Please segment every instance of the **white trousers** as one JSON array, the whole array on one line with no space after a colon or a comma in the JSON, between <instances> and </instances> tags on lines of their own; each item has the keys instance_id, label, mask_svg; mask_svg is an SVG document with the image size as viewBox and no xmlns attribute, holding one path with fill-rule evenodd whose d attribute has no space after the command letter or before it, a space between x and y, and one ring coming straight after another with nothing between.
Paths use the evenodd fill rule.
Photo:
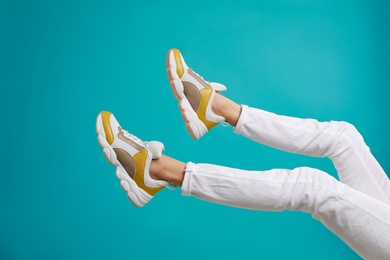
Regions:
<instances>
[{"instance_id":1,"label":"white trousers","mask_svg":"<svg viewBox=\"0 0 390 260\"><path fill-rule=\"evenodd\" d=\"M208 164L201 164L187 163L182 189L182 195L193 196L213 202L243 208L270 211L296 210L311 213L314 218L320 221L362 257L366 259L390 259L390 183L389 179L379 164L373 156L359 133L351 124L344 122L321 122L311 119L300 119L278 115L243 105L241 115L234 131L260 143L290 152L319 157L330 157L337 170L340 181L320 170L304 167L291 170L277 169L266 171L248 171Z\"/></svg>"}]
</instances>

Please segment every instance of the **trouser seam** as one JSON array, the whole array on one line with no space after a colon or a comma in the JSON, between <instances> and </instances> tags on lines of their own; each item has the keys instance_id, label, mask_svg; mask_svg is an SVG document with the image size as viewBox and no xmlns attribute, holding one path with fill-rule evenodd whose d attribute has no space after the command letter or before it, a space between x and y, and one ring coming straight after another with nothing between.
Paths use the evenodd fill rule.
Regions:
<instances>
[{"instance_id":1,"label":"trouser seam","mask_svg":"<svg viewBox=\"0 0 390 260\"><path fill-rule=\"evenodd\" d=\"M389 227L390 227L390 225L383 220L374 213L364 208L363 208L355 203L347 199L346 197L342 196L341 195L340 199L349 203L353 205L363 211L367 213L385 225ZM371 197L372 198L376 200L378 199ZM364 194L368 196L370 195Z\"/></svg>"}]
</instances>

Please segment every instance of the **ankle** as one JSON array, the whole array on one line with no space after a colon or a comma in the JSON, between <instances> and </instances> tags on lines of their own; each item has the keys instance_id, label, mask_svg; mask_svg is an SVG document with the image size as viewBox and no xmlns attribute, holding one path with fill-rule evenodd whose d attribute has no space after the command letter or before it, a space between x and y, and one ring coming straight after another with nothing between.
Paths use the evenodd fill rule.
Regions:
<instances>
[{"instance_id":1,"label":"ankle","mask_svg":"<svg viewBox=\"0 0 390 260\"><path fill-rule=\"evenodd\" d=\"M213 102L211 106L212 111L216 114L220 116L224 117L226 122L233 126L237 126L236 125L241 113L242 107L238 104L227 98L223 96L216 92Z\"/></svg>"},{"instance_id":2,"label":"ankle","mask_svg":"<svg viewBox=\"0 0 390 260\"><path fill-rule=\"evenodd\" d=\"M182 162L167 156L163 155L159 159L153 160L151 162L149 173L151 178L158 180L163 180L173 184L177 186L181 186L183 181L186 164Z\"/></svg>"},{"instance_id":3,"label":"ankle","mask_svg":"<svg viewBox=\"0 0 390 260\"><path fill-rule=\"evenodd\" d=\"M149 172L151 178L157 180L165 180L166 170L163 164L161 159L153 159L151 162Z\"/></svg>"},{"instance_id":4,"label":"ankle","mask_svg":"<svg viewBox=\"0 0 390 260\"><path fill-rule=\"evenodd\" d=\"M224 109L226 105L226 101L222 95L218 93L215 93L214 99L211 105L211 109L215 114L223 117L224 115Z\"/></svg>"}]
</instances>

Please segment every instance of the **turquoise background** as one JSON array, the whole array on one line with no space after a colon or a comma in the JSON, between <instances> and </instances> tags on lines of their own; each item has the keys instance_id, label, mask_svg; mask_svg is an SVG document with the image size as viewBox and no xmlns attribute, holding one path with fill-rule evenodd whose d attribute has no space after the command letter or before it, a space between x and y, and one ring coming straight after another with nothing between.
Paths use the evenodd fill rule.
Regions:
<instances>
[{"instance_id":1,"label":"turquoise background","mask_svg":"<svg viewBox=\"0 0 390 260\"><path fill-rule=\"evenodd\" d=\"M165 64L166 53L172 46L180 49L189 65L208 80L224 83L229 88L225 95L237 102L287 115L316 118L320 120L344 120L353 123L360 131L385 171L390 172L388 153L389 140L390 34L389 1L356 0L214 1L86 1L6 1L0 2L0 106L1 110L0 235L0 259L308 259L360 259L344 243L309 215L298 212L273 213L231 208L180 195L180 190L164 190L142 209L135 208L128 200L114 175L115 169L107 163L96 140L95 118L102 109L113 112L124 128L146 140L159 140L165 143L167 154L183 161L205 162L252 170L306 166L315 167L337 176L329 159L319 159L285 153L253 142L231 132L231 128L217 127L199 141L192 140L186 131L166 77Z\"/></svg>"}]
</instances>

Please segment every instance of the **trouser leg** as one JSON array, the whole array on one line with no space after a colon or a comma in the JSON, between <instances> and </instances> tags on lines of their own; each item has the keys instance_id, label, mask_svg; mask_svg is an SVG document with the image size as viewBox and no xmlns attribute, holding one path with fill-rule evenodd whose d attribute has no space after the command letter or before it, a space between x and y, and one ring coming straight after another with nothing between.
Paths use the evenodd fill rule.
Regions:
<instances>
[{"instance_id":1,"label":"trouser leg","mask_svg":"<svg viewBox=\"0 0 390 260\"><path fill-rule=\"evenodd\" d=\"M291 170L278 169L267 171L247 171L207 164L199 164L187 163L182 189L182 195L191 195L211 202L244 208L269 211L281 211L286 210L301 211L310 213L344 241L362 257L370 259L390 259L390 206L348 186L338 181L326 173L315 169L304 167Z\"/></svg>"},{"instance_id":2,"label":"trouser leg","mask_svg":"<svg viewBox=\"0 0 390 260\"><path fill-rule=\"evenodd\" d=\"M386 203L390 204L390 182L388 177L374 157L371 153L369 148L365 143L362 137L355 128L350 123L333 121L327 122L321 122L311 119L302 119L278 115L258 109L248 107L243 104L241 115L234 131L260 143L289 152L318 157L329 157L333 162L338 173L341 182L347 184L351 187L367 194Z\"/></svg>"}]
</instances>

